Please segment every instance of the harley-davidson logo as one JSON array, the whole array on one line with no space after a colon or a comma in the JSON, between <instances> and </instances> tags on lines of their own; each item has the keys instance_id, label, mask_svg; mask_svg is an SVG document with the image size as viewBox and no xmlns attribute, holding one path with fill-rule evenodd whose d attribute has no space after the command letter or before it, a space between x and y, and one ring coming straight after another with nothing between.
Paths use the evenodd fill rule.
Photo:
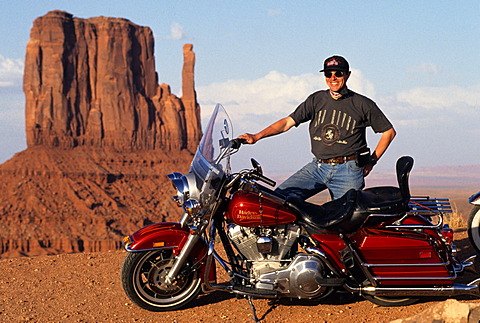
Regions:
<instances>
[{"instance_id":1,"label":"harley-davidson logo","mask_svg":"<svg viewBox=\"0 0 480 323\"><path fill-rule=\"evenodd\" d=\"M252 211L243 210L239 210L237 213L237 218L243 220L255 220L260 219L260 214L256 212Z\"/></svg>"}]
</instances>

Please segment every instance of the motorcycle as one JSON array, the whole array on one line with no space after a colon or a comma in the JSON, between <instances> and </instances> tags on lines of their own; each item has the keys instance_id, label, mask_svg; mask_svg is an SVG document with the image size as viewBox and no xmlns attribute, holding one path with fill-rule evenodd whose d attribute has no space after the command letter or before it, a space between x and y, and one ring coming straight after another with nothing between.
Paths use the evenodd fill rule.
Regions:
<instances>
[{"instance_id":1,"label":"motorcycle","mask_svg":"<svg viewBox=\"0 0 480 323\"><path fill-rule=\"evenodd\" d=\"M319 300L337 291L345 291L363 296L367 300L382 306L402 306L412 304L422 297L433 296L479 295L479 278L467 284L455 283L456 279L474 262L475 255L463 261L457 259L452 230L442 219L449 201L410 196L408 178L413 165L413 158L408 156L401 157L396 164L398 187L387 186L348 191L342 198L319 205L283 196L268 187L276 185L274 181L265 176L259 163L252 159L252 167L235 173L231 171L230 159L241 147L241 140L232 138L232 122L222 105L217 105L194 157L188 174L174 173L168 175L178 193L173 198L184 211L179 221L151 224L126 237L123 242L127 252L121 272L122 285L127 296L139 307L152 311L176 310L192 302L200 292L225 291L247 299L252 310L254 319L257 319L252 299L260 298L271 299L289 298ZM220 268L228 274L228 281L219 283L217 272Z\"/></svg>"},{"instance_id":2,"label":"motorcycle","mask_svg":"<svg viewBox=\"0 0 480 323\"><path fill-rule=\"evenodd\" d=\"M478 193L471 195L468 200L470 204L474 206L469 214L467 226L469 239L472 245L479 254L480 252L480 192L476 192Z\"/></svg>"}]
</instances>

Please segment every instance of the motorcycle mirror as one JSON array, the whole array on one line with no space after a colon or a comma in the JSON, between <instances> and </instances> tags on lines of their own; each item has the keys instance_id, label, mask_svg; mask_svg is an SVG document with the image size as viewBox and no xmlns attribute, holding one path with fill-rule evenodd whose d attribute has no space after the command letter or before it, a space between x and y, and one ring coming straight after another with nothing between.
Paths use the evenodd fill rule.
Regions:
<instances>
[{"instance_id":1,"label":"motorcycle mirror","mask_svg":"<svg viewBox=\"0 0 480 323\"><path fill-rule=\"evenodd\" d=\"M260 174L261 175L263 175L263 170L259 162L257 161L253 158L251 158L251 161L252 165L256 172Z\"/></svg>"}]
</instances>

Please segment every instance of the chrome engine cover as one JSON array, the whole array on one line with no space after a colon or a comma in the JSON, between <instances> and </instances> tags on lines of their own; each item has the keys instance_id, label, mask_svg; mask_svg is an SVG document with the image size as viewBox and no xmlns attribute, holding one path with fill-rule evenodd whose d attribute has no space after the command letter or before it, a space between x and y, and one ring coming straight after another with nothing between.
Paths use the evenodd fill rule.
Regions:
<instances>
[{"instance_id":1,"label":"chrome engine cover","mask_svg":"<svg viewBox=\"0 0 480 323\"><path fill-rule=\"evenodd\" d=\"M297 224L291 224L282 226L265 228L257 227L244 227L231 224L228 229L228 234L232 242L237 249L248 261L267 260L278 261L284 259L300 235L301 229ZM272 247L270 252L266 253L262 253L257 244L261 240L265 240L265 236L272 241ZM264 231L261 233L258 231Z\"/></svg>"},{"instance_id":2,"label":"chrome engine cover","mask_svg":"<svg viewBox=\"0 0 480 323\"><path fill-rule=\"evenodd\" d=\"M232 224L228 228L228 235L236 249L242 254L250 265L250 276L255 287L259 290L277 291L281 297L290 297L311 299L319 297L327 291L328 287L322 287L316 282L316 278L325 278L324 265L321 259L313 255L307 254L298 254L292 259L285 259L299 237L302 229L295 224L267 228L255 227L244 227ZM271 249L267 248L268 240L272 243ZM270 250L266 254L265 250Z\"/></svg>"},{"instance_id":3,"label":"chrome engine cover","mask_svg":"<svg viewBox=\"0 0 480 323\"><path fill-rule=\"evenodd\" d=\"M321 286L316 282L316 278L324 278L324 268L323 263L318 257L307 254L299 254L294 259L291 264L283 269L268 273L263 274L258 277L256 288L263 289L275 290L284 297L288 297L305 298L309 299L321 296L328 288Z\"/></svg>"}]
</instances>

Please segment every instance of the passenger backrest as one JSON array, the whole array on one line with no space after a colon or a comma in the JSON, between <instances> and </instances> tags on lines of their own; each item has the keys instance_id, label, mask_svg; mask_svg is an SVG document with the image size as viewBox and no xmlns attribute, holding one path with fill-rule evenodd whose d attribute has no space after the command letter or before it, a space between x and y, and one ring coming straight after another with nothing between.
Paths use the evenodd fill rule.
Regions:
<instances>
[{"instance_id":1,"label":"passenger backrest","mask_svg":"<svg viewBox=\"0 0 480 323\"><path fill-rule=\"evenodd\" d=\"M396 168L397 178L398 183L402 196L405 201L409 201L410 197L409 180L409 174L413 167L414 161L412 157L408 156L403 156L397 160Z\"/></svg>"}]
</instances>

